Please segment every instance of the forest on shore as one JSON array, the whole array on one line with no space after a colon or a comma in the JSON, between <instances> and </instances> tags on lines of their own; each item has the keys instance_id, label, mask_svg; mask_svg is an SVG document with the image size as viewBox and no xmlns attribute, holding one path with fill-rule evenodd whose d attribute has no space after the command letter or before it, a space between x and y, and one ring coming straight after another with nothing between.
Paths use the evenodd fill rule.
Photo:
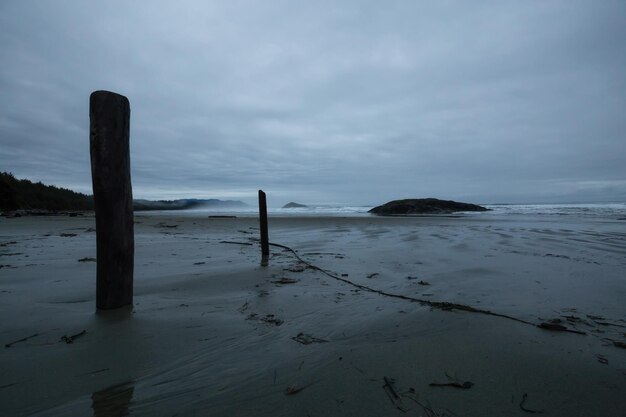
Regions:
<instances>
[{"instance_id":1,"label":"forest on shore","mask_svg":"<svg viewBox=\"0 0 626 417\"><path fill-rule=\"evenodd\" d=\"M93 195L87 195L64 188L51 185L46 185L40 182L35 183L27 179L18 179L10 172L0 172L0 211L6 212L21 211L31 211L35 214L42 212L77 211L87 211L94 210L94 204ZM161 200L156 201L141 199L134 199L132 208L136 211L169 210L181 210L206 207L210 208L225 209L246 207L247 205L239 201L212 199L195 199Z\"/></svg>"},{"instance_id":2,"label":"forest on shore","mask_svg":"<svg viewBox=\"0 0 626 417\"><path fill-rule=\"evenodd\" d=\"M46 185L40 182L33 182L27 179L17 179L12 173L6 172L0 172L0 210L7 211L25 210L68 211L80 211L93 210L93 196L80 193L71 190L50 185Z\"/></svg>"}]
</instances>

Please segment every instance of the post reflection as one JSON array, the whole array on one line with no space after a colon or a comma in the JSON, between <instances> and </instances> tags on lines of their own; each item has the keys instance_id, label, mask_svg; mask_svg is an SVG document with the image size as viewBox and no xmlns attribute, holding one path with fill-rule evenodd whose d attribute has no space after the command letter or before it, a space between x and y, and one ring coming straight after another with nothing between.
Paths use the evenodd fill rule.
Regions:
<instances>
[{"instance_id":1,"label":"post reflection","mask_svg":"<svg viewBox=\"0 0 626 417\"><path fill-rule=\"evenodd\" d=\"M112 386L92 394L92 401L93 417L119 417L128 416L130 413L130 403L132 402L134 391L134 387L131 382L124 383Z\"/></svg>"}]
</instances>

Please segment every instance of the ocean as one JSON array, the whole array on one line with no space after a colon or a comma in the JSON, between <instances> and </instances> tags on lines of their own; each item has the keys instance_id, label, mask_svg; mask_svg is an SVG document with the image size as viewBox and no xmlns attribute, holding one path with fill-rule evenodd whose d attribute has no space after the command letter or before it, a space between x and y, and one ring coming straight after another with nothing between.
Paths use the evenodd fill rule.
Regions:
<instances>
[{"instance_id":1,"label":"ocean","mask_svg":"<svg viewBox=\"0 0 626 417\"><path fill-rule=\"evenodd\" d=\"M453 214L457 216L507 217L514 216L536 216L549 217L563 216L578 217L589 219L626 220L626 203L568 203L564 204L483 204L491 210L487 212L462 212ZM276 208L268 207L268 216L274 216L287 217L291 216L300 217L361 217L372 216L368 211L374 206L328 205L312 205L304 208ZM142 212L142 214L157 214L204 215L250 217L258 216L258 207L252 206L230 210L221 209L197 209L171 212L173 211Z\"/></svg>"}]
</instances>

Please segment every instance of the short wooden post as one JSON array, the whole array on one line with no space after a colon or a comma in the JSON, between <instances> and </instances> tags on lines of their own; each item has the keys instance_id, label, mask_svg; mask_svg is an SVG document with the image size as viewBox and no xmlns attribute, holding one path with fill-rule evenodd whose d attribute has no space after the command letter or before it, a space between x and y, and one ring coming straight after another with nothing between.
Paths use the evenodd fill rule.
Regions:
<instances>
[{"instance_id":1,"label":"short wooden post","mask_svg":"<svg viewBox=\"0 0 626 417\"><path fill-rule=\"evenodd\" d=\"M266 259L269 255L269 247L268 228L267 211L266 198L266 194L261 190L258 191L259 204L260 226L261 247L262 251L262 256Z\"/></svg>"},{"instance_id":2,"label":"short wooden post","mask_svg":"<svg viewBox=\"0 0 626 417\"><path fill-rule=\"evenodd\" d=\"M93 191L96 221L97 269L96 302L97 309L106 310L132 305L133 291L134 243L132 196L130 169L129 132L130 114L129 100L123 96L109 91L94 91L90 97L90 149Z\"/></svg>"}]
</instances>

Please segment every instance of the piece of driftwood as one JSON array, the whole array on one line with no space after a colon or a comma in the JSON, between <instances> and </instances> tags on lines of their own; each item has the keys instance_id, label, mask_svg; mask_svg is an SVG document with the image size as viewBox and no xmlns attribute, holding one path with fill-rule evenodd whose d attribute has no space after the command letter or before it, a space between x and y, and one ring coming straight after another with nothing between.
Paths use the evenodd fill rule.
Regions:
<instances>
[{"instance_id":1,"label":"piece of driftwood","mask_svg":"<svg viewBox=\"0 0 626 417\"><path fill-rule=\"evenodd\" d=\"M444 412L440 413L435 411L431 406L428 401L424 402L419 401L417 392L414 387L410 387L408 391L401 393L401 397L406 398L413 402L422 408L425 417L458 417L456 413L446 408Z\"/></svg>"},{"instance_id":2,"label":"piece of driftwood","mask_svg":"<svg viewBox=\"0 0 626 417\"><path fill-rule=\"evenodd\" d=\"M288 386L285 390L284 394L287 395L294 395L302 391L311 385L311 384L307 385L294 385Z\"/></svg>"},{"instance_id":3,"label":"piece of driftwood","mask_svg":"<svg viewBox=\"0 0 626 417\"><path fill-rule=\"evenodd\" d=\"M88 332L85 330L82 331L76 334L69 336L65 335L61 337L60 341L63 341L67 343L67 344L71 344L75 341L74 340L86 334Z\"/></svg>"},{"instance_id":4,"label":"piece of driftwood","mask_svg":"<svg viewBox=\"0 0 626 417\"><path fill-rule=\"evenodd\" d=\"M280 278L282 279L270 281L273 283L276 284L293 284L299 282L299 280L285 277Z\"/></svg>"},{"instance_id":5,"label":"piece of driftwood","mask_svg":"<svg viewBox=\"0 0 626 417\"><path fill-rule=\"evenodd\" d=\"M557 323L549 322L543 322L535 326L537 326L542 329L553 331L566 332L584 335L586 335L586 333L581 331L569 329L562 325Z\"/></svg>"},{"instance_id":6,"label":"piece of driftwood","mask_svg":"<svg viewBox=\"0 0 626 417\"><path fill-rule=\"evenodd\" d=\"M225 244L230 244L243 245L247 245L252 246L253 244L248 242L244 242L228 241L220 241L220 243Z\"/></svg>"},{"instance_id":7,"label":"piece of driftwood","mask_svg":"<svg viewBox=\"0 0 626 417\"><path fill-rule=\"evenodd\" d=\"M458 382L453 382L441 383L433 382L429 384L429 386L436 387L451 387L461 389L470 389L474 384L474 383L470 381L466 381L462 383Z\"/></svg>"},{"instance_id":8,"label":"piece of driftwood","mask_svg":"<svg viewBox=\"0 0 626 417\"><path fill-rule=\"evenodd\" d=\"M521 401L519 405L520 409L528 413L538 414L542 414L543 412L543 410L533 410L525 407L525 405L524 405L528 397L528 393L524 393Z\"/></svg>"},{"instance_id":9,"label":"piece of driftwood","mask_svg":"<svg viewBox=\"0 0 626 417\"><path fill-rule=\"evenodd\" d=\"M264 316L260 316L256 313L250 313L246 318L246 320L254 320L264 322L264 323L273 325L278 326L282 325L285 321L277 317L273 314L268 314Z\"/></svg>"},{"instance_id":10,"label":"piece of driftwood","mask_svg":"<svg viewBox=\"0 0 626 417\"><path fill-rule=\"evenodd\" d=\"M15 341L5 344L5 348L9 348L13 346L15 344L26 341L27 340L38 336L40 334L38 333L34 333L36 334L31 335Z\"/></svg>"},{"instance_id":11,"label":"piece of driftwood","mask_svg":"<svg viewBox=\"0 0 626 417\"><path fill-rule=\"evenodd\" d=\"M249 305L248 301L246 300L244 304L240 307L238 309L239 312L242 313L248 309Z\"/></svg>"},{"instance_id":12,"label":"piece of driftwood","mask_svg":"<svg viewBox=\"0 0 626 417\"><path fill-rule=\"evenodd\" d=\"M399 410L403 412L408 411L403 407L400 396L398 394L395 388L395 381L393 378L389 378L385 376L383 379L384 383L383 388L385 392L394 406Z\"/></svg>"},{"instance_id":13,"label":"piece of driftwood","mask_svg":"<svg viewBox=\"0 0 626 417\"><path fill-rule=\"evenodd\" d=\"M326 343L329 341L328 340L317 338L308 334L306 334L301 332L296 336L291 338L295 341L302 344L307 345L314 343Z\"/></svg>"}]
</instances>

